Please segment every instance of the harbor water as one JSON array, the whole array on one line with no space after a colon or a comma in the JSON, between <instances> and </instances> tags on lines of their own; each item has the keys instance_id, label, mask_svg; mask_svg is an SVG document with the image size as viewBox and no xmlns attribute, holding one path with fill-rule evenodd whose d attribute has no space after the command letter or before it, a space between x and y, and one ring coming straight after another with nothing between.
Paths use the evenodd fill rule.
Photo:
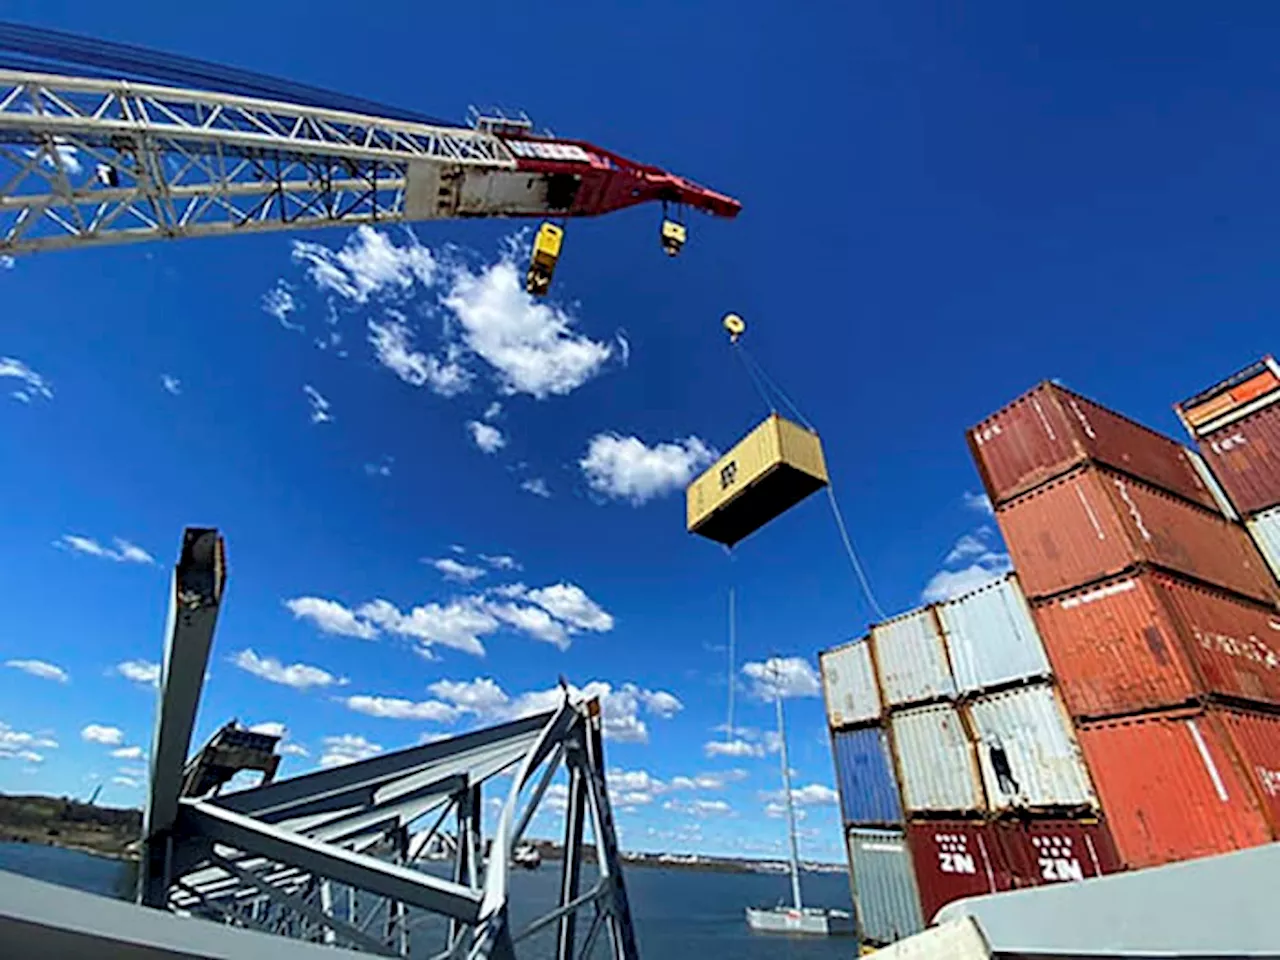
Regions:
<instances>
[{"instance_id":1,"label":"harbor water","mask_svg":"<svg viewBox=\"0 0 1280 960\"><path fill-rule=\"evenodd\" d=\"M740 874L693 870L635 867L627 869L626 878L642 957L670 960L710 960L721 957L748 960L847 960L857 954L853 938L803 939L753 934L748 931L744 911L748 905L771 905L791 895L785 874ZM128 896L130 864L62 848L19 844L0 844L0 869L107 896ZM536 872L514 871L512 875L514 926L552 908L558 894L559 863L549 862ZM846 875L805 873L802 877L806 905L851 909ZM528 944L527 956L552 955L554 939L536 935ZM425 926L414 955L427 956L439 949L429 924ZM593 955L606 957L609 950L602 939ZM584 890L591 878L584 875Z\"/></svg>"}]
</instances>

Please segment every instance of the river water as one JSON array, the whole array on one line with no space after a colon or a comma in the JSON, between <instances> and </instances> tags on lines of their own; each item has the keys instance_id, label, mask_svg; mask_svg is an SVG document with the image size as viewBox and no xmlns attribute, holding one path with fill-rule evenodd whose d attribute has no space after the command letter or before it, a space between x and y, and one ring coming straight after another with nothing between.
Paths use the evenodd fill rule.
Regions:
<instances>
[{"instance_id":1,"label":"river water","mask_svg":"<svg viewBox=\"0 0 1280 960\"><path fill-rule=\"evenodd\" d=\"M641 955L658 960L849 960L857 954L853 938L799 939L750 934L746 926L743 909L749 905L769 905L790 894L785 875L740 874L634 867L625 872ZM128 896L131 888L128 863L59 848L18 844L0 844L0 869L107 896ZM512 925L518 930L524 922L552 908L558 896L558 864L549 863L537 871L512 873ZM849 886L844 874L805 874L803 880L805 903L849 909ZM439 949L440 933L430 921L414 932L414 955L428 956ZM520 956L550 956L554 926L521 946ZM592 957L609 956L602 937ZM584 891L592 877L584 875Z\"/></svg>"}]
</instances>

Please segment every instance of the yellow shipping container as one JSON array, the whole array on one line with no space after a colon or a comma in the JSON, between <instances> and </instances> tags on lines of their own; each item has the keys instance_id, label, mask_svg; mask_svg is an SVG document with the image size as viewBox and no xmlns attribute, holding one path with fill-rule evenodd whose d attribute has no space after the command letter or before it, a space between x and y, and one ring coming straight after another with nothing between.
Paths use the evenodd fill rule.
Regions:
<instances>
[{"instance_id":1,"label":"yellow shipping container","mask_svg":"<svg viewBox=\"0 0 1280 960\"><path fill-rule=\"evenodd\" d=\"M811 494L827 486L829 480L818 435L774 413L689 485L686 492L687 528L691 532L729 546L738 542Z\"/></svg>"}]
</instances>

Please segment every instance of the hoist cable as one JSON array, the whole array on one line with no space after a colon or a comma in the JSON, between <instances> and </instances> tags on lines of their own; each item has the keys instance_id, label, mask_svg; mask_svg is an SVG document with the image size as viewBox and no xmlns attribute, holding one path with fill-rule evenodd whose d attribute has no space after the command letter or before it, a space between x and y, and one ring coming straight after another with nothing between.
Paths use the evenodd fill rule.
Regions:
<instances>
[{"instance_id":1,"label":"hoist cable","mask_svg":"<svg viewBox=\"0 0 1280 960\"><path fill-rule=\"evenodd\" d=\"M829 500L839 531L852 566L857 576L864 594L873 612L879 620L887 619L883 610L877 602L863 567L859 560L852 541L849 535L836 499L833 485L829 482L826 488Z\"/></svg>"}]
</instances>

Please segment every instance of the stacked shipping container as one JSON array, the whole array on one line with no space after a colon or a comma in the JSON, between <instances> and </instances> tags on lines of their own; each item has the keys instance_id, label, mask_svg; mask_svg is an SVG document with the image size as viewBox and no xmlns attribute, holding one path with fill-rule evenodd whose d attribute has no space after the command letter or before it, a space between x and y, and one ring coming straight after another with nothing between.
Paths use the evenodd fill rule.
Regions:
<instances>
[{"instance_id":1,"label":"stacked shipping container","mask_svg":"<svg viewBox=\"0 0 1280 960\"><path fill-rule=\"evenodd\" d=\"M1107 830L1092 817L1097 802L1066 712L1053 687L1049 663L1017 581L1012 575L955 600L913 611L873 627L870 636L819 655L860 932L866 941L884 943L921 927L943 904L967 895L1091 876L1114 870L1118 864Z\"/></svg>"},{"instance_id":2,"label":"stacked shipping container","mask_svg":"<svg viewBox=\"0 0 1280 960\"><path fill-rule=\"evenodd\" d=\"M1266 842L1276 815L1265 800L1270 759L1280 759L1280 738L1270 750L1264 711L1280 708L1280 619L1274 614L1280 586L1196 453L1057 385L1043 384L969 431L969 442L1078 736L1122 861L1135 868ZM1052 785L1059 794L1071 789L1066 781Z\"/></svg>"}]
</instances>

